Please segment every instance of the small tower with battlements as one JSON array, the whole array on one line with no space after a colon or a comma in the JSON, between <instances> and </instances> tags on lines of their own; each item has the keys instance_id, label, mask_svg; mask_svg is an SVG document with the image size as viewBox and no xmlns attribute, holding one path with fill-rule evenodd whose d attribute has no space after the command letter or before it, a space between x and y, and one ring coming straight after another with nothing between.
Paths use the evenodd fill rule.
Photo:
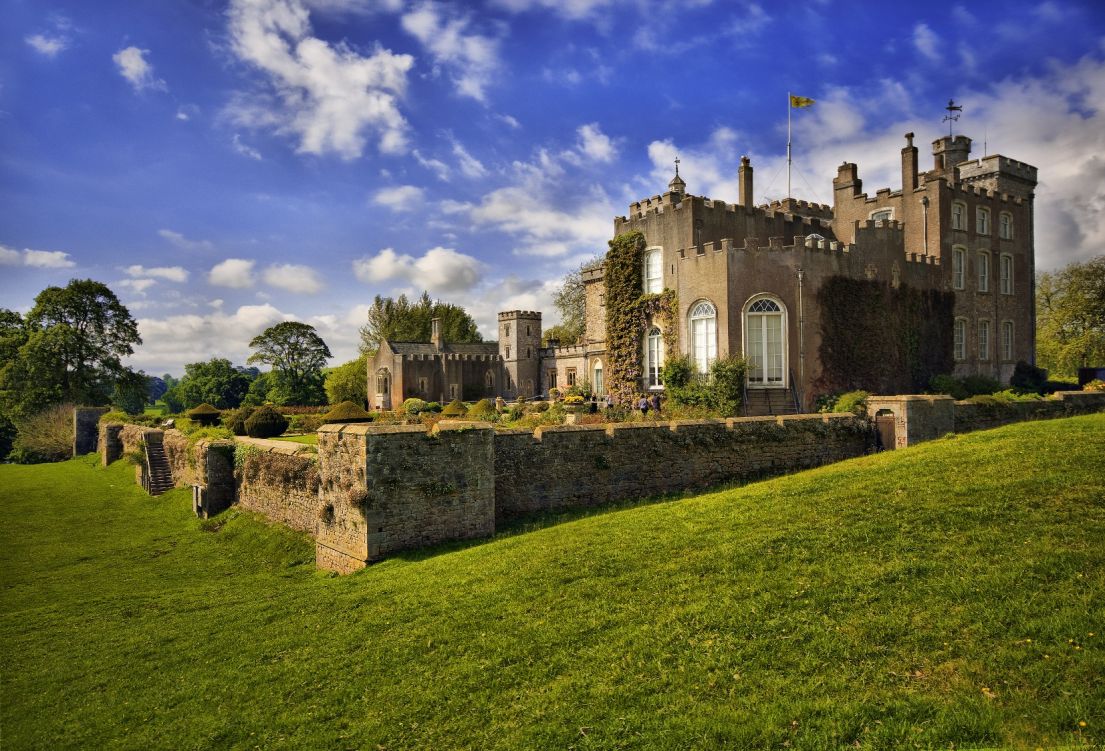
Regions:
<instances>
[{"instance_id":1,"label":"small tower with battlements","mask_svg":"<svg viewBox=\"0 0 1105 751\"><path fill-rule=\"evenodd\" d=\"M503 398L510 399L521 397L529 398L537 394L540 382L539 375L539 352L542 329L540 312L513 310L498 313L499 352L504 361L507 379L502 390Z\"/></svg>"}]
</instances>

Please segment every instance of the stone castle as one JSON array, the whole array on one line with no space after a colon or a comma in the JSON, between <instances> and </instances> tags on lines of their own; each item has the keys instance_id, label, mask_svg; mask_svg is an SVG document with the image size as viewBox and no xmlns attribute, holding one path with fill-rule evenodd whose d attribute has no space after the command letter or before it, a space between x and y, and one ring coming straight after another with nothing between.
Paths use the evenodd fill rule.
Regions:
<instances>
[{"instance_id":1,"label":"stone castle","mask_svg":"<svg viewBox=\"0 0 1105 751\"><path fill-rule=\"evenodd\" d=\"M667 355L664 325L674 325L679 352L692 358L701 373L717 358L739 354L748 361L748 402L766 406L769 413L810 410L823 380L822 338L824 310L816 298L824 282L834 278L880 281L896 291L899 287L955 293L947 359L955 376L980 375L1007 382L1017 361L1035 361L1033 201L1037 168L997 154L971 160L971 138L950 135L933 141L933 168L922 172L912 132L901 151L901 187L864 194L856 163L842 163L833 182L833 206L792 199L754 205L753 168L747 156L740 161L738 204L692 195L677 170L665 193L630 204L628 215L614 218L614 235L640 230L647 244L642 261L642 294L674 290L679 307L672 323L651 319L640 333L641 392L662 391L661 369ZM439 402L500 396L511 401L586 382L601 396L605 391L607 363L604 263L584 270L586 329L578 343L542 342L541 312L509 311L498 314L498 342L462 344L444 342L436 325L430 343L383 342L369 366L368 400L373 407L392 408L411 396Z\"/></svg>"}]
</instances>

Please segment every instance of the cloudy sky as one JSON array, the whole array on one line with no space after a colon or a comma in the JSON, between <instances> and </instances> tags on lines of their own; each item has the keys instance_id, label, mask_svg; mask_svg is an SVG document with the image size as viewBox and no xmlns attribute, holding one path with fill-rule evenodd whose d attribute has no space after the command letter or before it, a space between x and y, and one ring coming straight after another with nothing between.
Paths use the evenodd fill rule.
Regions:
<instances>
[{"instance_id":1,"label":"cloudy sky","mask_svg":"<svg viewBox=\"0 0 1105 751\"><path fill-rule=\"evenodd\" d=\"M96 0L0 0L0 306L26 311L41 288L88 276L109 284L139 320L144 341L131 363L151 373L181 373L184 363L219 355L243 363L251 336L282 319L313 323L341 362L354 356L358 330L372 296L421 292L464 305L492 337L497 309L540 309L555 323L550 294L565 271L606 248L615 214L625 214L628 203L664 190L677 154L690 192L735 202L738 158L751 155L759 200L783 195L787 91L818 100L795 117L795 195L828 203L836 164L856 160L868 191L897 185L902 134L914 130L923 145L944 133L943 106L950 96L965 106L958 130L975 138L975 154L1000 153L1038 165L1037 264L1046 270L1095 255L1105 246L1105 4L1086 2L871 3L855 2L762 3L731 0L417 0Z\"/></svg>"}]
</instances>

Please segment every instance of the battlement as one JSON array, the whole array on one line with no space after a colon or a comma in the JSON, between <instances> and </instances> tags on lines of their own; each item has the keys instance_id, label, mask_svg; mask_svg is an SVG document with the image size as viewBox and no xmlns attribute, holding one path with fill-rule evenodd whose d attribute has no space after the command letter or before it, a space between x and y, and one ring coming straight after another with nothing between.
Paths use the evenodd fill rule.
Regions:
<instances>
[{"instance_id":1,"label":"battlement","mask_svg":"<svg viewBox=\"0 0 1105 751\"><path fill-rule=\"evenodd\" d=\"M475 354L465 353L446 352L442 353L423 353L401 354L396 358L404 362L419 362L434 361L440 358L446 361L481 362L503 362L503 357L499 354Z\"/></svg>"},{"instance_id":2,"label":"battlement","mask_svg":"<svg viewBox=\"0 0 1105 751\"><path fill-rule=\"evenodd\" d=\"M961 179L973 179L983 176L988 176L997 174L1015 177L1036 184L1038 171L1036 167L1001 155L997 154L964 162L959 165Z\"/></svg>"},{"instance_id":3,"label":"battlement","mask_svg":"<svg viewBox=\"0 0 1105 751\"><path fill-rule=\"evenodd\" d=\"M583 269L581 272L581 278L584 283L603 280L605 273L605 262Z\"/></svg>"},{"instance_id":4,"label":"battlement","mask_svg":"<svg viewBox=\"0 0 1105 751\"><path fill-rule=\"evenodd\" d=\"M503 311L498 313L498 320L502 321L519 319L532 320L540 320L543 314L538 311L531 311L513 310L511 311Z\"/></svg>"},{"instance_id":5,"label":"battlement","mask_svg":"<svg viewBox=\"0 0 1105 751\"><path fill-rule=\"evenodd\" d=\"M763 208L774 213L780 212L801 215L806 217L830 220L833 218L833 209L830 205L816 203L798 199L788 198L790 199L779 199L772 201Z\"/></svg>"},{"instance_id":6,"label":"battlement","mask_svg":"<svg viewBox=\"0 0 1105 751\"><path fill-rule=\"evenodd\" d=\"M1019 206L1024 204L1024 199L1023 197L1001 192L992 191L985 187L966 182L961 182L954 185L948 185L955 195L974 198L989 198L999 202ZM988 173L987 175L980 175L971 179L977 179L990 176Z\"/></svg>"},{"instance_id":7,"label":"battlement","mask_svg":"<svg viewBox=\"0 0 1105 751\"><path fill-rule=\"evenodd\" d=\"M572 345L559 345L555 347L546 347L542 349L542 353L547 353L546 357L564 357L581 356L585 354L587 347L583 344L574 344Z\"/></svg>"},{"instance_id":8,"label":"battlement","mask_svg":"<svg viewBox=\"0 0 1105 751\"><path fill-rule=\"evenodd\" d=\"M649 213L662 213L666 207L677 207L685 200L694 196L669 192L658 195L629 204L629 218L640 218ZM623 221L626 221L625 217L617 217Z\"/></svg>"},{"instance_id":9,"label":"battlement","mask_svg":"<svg viewBox=\"0 0 1105 751\"><path fill-rule=\"evenodd\" d=\"M795 252L822 251L839 254L847 253L854 249L854 245L842 243L836 240L807 238L809 236L795 235L791 245L784 245L784 237L769 237L765 247L757 237L748 237L739 245L734 238L724 238L718 243L711 242L679 249L679 260L695 259L703 256L721 253L756 252L762 251L781 252Z\"/></svg>"}]
</instances>

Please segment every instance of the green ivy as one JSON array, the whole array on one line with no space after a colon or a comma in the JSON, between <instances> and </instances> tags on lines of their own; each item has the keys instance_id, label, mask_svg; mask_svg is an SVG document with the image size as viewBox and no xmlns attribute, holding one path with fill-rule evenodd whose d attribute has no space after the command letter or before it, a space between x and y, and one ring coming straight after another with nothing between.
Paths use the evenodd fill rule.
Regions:
<instances>
[{"instance_id":1,"label":"green ivy","mask_svg":"<svg viewBox=\"0 0 1105 751\"><path fill-rule=\"evenodd\" d=\"M677 296L674 290L664 289L660 294L642 294L642 274L643 252L646 247L644 235L639 230L619 235L609 242L604 275L606 313L607 375L609 392L618 403L630 404L640 390L644 374L642 369L641 344L650 321L659 324L662 328L666 350L673 354L678 351L678 333L675 325L677 304Z\"/></svg>"}]
</instances>

